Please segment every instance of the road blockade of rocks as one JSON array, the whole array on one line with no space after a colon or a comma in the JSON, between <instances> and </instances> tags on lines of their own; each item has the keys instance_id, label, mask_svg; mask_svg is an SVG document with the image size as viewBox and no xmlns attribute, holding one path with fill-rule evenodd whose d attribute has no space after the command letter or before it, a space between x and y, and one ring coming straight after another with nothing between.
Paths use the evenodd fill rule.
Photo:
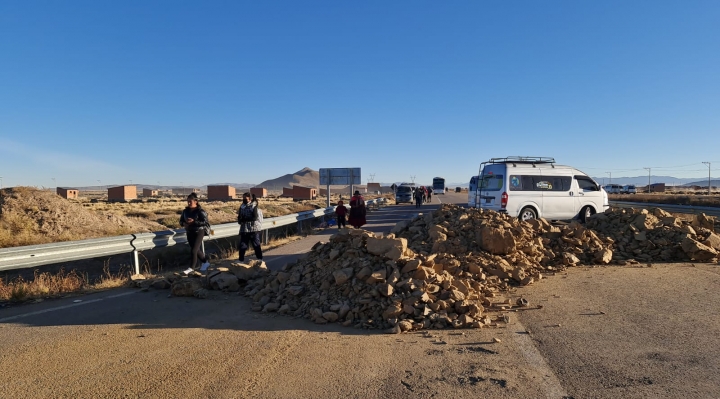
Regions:
<instances>
[{"instance_id":1,"label":"road blockade of rocks","mask_svg":"<svg viewBox=\"0 0 720 399\"><path fill-rule=\"evenodd\" d=\"M445 204L439 210L398 223L388 235L381 237L361 229L342 229L326 243L318 243L301 260L284 266L279 272L269 272L261 262L246 264L225 262L203 279L182 277L171 283L173 295L206 296L207 290L240 291L253 300L252 310L304 317L321 324L338 322L342 325L398 332L434 328L491 326L506 319L501 311L529 305L521 298L516 301L504 300L504 294L513 285L526 285L543 278L543 274L552 273L570 266L614 263L619 264L659 261L717 260L720 238L711 231L715 221L702 215L689 222L684 222L661 210L614 209L591 217L585 226L576 221L565 225L554 225L542 219L522 221L497 212L466 208Z\"/></svg>"}]
</instances>

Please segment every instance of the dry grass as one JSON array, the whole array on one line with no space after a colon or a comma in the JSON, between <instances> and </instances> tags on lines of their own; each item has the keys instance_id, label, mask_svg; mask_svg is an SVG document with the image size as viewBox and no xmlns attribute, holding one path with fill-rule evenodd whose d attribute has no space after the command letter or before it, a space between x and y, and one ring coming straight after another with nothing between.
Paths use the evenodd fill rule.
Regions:
<instances>
[{"instance_id":1,"label":"dry grass","mask_svg":"<svg viewBox=\"0 0 720 399\"><path fill-rule=\"evenodd\" d=\"M92 282L85 276L73 271L68 272L61 270L57 273L42 273L36 272L33 278L29 281L19 277L11 281L0 279L0 301L22 302L36 299L57 297L73 293L85 293L127 286L130 276L126 273L112 274L106 268L103 275L96 280Z\"/></svg>"},{"instance_id":2,"label":"dry grass","mask_svg":"<svg viewBox=\"0 0 720 399\"><path fill-rule=\"evenodd\" d=\"M631 195L613 194L609 195L609 199L613 201L621 201L645 203L655 203L681 205L703 206L712 207L720 207L720 195L715 195L709 196L706 194L681 194L659 193L640 193Z\"/></svg>"}]
</instances>

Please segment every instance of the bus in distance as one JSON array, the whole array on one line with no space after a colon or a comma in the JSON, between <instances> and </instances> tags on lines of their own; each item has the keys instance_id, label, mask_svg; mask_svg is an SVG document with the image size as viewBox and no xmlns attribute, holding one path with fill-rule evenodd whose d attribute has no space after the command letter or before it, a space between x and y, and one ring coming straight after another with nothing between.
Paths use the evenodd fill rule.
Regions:
<instances>
[{"instance_id":1,"label":"bus in distance","mask_svg":"<svg viewBox=\"0 0 720 399\"><path fill-rule=\"evenodd\" d=\"M432 186L433 194L444 194L445 192L445 179L441 177L436 177L434 178L433 179L433 184Z\"/></svg>"}]
</instances>

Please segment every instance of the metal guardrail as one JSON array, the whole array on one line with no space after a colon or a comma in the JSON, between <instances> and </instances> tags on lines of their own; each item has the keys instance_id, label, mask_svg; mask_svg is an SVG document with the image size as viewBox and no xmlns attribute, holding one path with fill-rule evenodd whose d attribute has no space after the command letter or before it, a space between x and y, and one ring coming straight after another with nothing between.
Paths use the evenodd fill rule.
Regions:
<instances>
[{"instance_id":1,"label":"metal guardrail","mask_svg":"<svg viewBox=\"0 0 720 399\"><path fill-rule=\"evenodd\" d=\"M0 271L11 270L113 255L133 253L135 270L139 274L138 252L141 251L187 243L187 237L184 229L178 229L94 239L7 248L0 249ZM335 207L264 219L263 224L263 231L334 214ZM205 238L211 240L235 236L239 235L239 228L237 223L228 223L212 226L214 234ZM376 209L387 203L385 198L366 200L366 206L370 209Z\"/></svg>"},{"instance_id":2,"label":"metal guardrail","mask_svg":"<svg viewBox=\"0 0 720 399\"><path fill-rule=\"evenodd\" d=\"M703 213L710 216L720 217L720 208L714 207L705 207L686 205L664 204L621 201L609 201L609 205L611 206L623 208L645 208L654 207L662 209L668 212L675 213L698 214Z\"/></svg>"}]
</instances>

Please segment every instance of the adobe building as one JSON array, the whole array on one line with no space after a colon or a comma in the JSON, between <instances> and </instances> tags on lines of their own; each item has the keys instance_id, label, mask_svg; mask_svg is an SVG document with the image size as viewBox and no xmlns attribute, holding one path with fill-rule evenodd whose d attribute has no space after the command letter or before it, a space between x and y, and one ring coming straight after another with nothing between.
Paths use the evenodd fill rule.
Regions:
<instances>
[{"instance_id":1,"label":"adobe building","mask_svg":"<svg viewBox=\"0 0 720 399\"><path fill-rule=\"evenodd\" d=\"M652 183L654 184L650 184L650 192L665 192L666 188L665 183Z\"/></svg>"},{"instance_id":2,"label":"adobe building","mask_svg":"<svg viewBox=\"0 0 720 399\"><path fill-rule=\"evenodd\" d=\"M159 190L154 190L146 188L143 188L143 197L154 197L159 196Z\"/></svg>"},{"instance_id":3,"label":"adobe building","mask_svg":"<svg viewBox=\"0 0 720 399\"><path fill-rule=\"evenodd\" d=\"M217 185L215 186L208 186L208 193L207 197L209 201L217 200L222 201L226 201L235 199L236 195L236 191L235 187L227 185Z\"/></svg>"},{"instance_id":4,"label":"adobe building","mask_svg":"<svg viewBox=\"0 0 720 399\"><path fill-rule=\"evenodd\" d=\"M66 199L77 199L79 194L79 190L74 188L65 188L57 187L56 189L56 193L62 197Z\"/></svg>"},{"instance_id":5,"label":"adobe building","mask_svg":"<svg viewBox=\"0 0 720 399\"><path fill-rule=\"evenodd\" d=\"M254 187L250 189L250 193L255 195L258 198L263 198L267 197L268 193L266 188L256 187Z\"/></svg>"},{"instance_id":6,"label":"adobe building","mask_svg":"<svg viewBox=\"0 0 720 399\"><path fill-rule=\"evenodd\" d=\"M293 198L294 191L293 188L291 188L283 187L282 197L288 197Z\"/></svg>"},{"instance_id":7,"label":"adobe building","mask_svg":"<svg viewBox=\"0 0 720 399\"><path fill-rule=\"evenodd\" d=\"M295 200L313 200L317 199L318 192L316 188L307 187L299 186L293 186L292 191L292 198Z\"/></svg>"},{"instance_id":8,"label":"adobe building","mask_svg":"<svg viewBox=\"0 0 720 399\"><path fill-rule=\"evenodd\" d=\"M379 183L367 183L367 188L366 186L367 191L373 193L382 191L381 184Z\"/></svg>"},{"instance_id":9,"label":"adobe building","mask_svg":"<svg viewBox=\"0 0 720 399\"><path fill-rule=\"evenodd\" d=\"M108 188L108 201L112 201L125 202L137 199L137 191L136 186L132 185L124 185L120 186Z\"/></svg>"}]
</instances>

